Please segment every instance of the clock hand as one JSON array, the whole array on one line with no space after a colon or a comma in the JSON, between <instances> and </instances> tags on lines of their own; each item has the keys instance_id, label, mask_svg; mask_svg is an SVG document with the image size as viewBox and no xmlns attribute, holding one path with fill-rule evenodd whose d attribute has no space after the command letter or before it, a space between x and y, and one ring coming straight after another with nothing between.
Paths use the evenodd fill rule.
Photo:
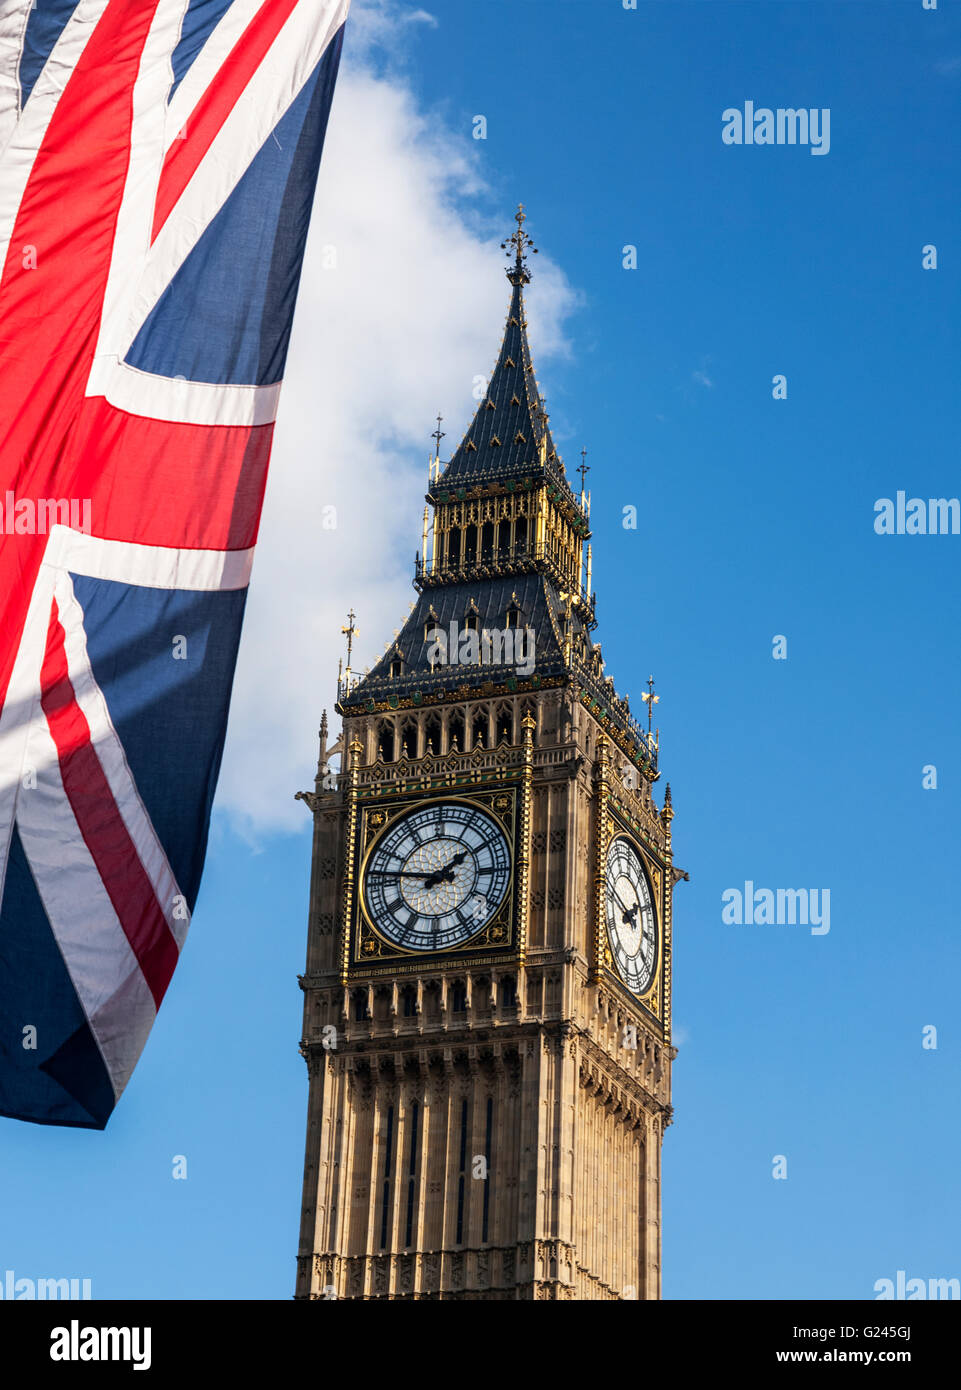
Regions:
<instances>
[{"instance_id":1,"label":"clock hand","mask_svg":"<svg viewBox=\"0 0 961 1390\"><path fill-rule=\"evenodd\" d=\"M611 891L613 896L625 913L629 912L617 891L612 888Z\"/></svg>"},{"instance_id":2,"label":"clock hand","mask_svg":"<svg viewBox=\"0 0 961 1390\"><path fill-rule=\"evenodd\" d=\"M369 870L366 877L382 876L389 877L410 877L425 878L424 871L379 871Z\"/></svg>"},{"instance_id":3,"label":"clock hand","mask_svg":"<svg viewBox=\"0 0 961 1390\"><path fill-rule=\"evenodd\" d=\"M425 888L431 888L445 882L453 882L453 875L451 871L453 867L461 864L467 856L468 851L462 851L451 858L445 866L428 876L424 883Z\"/></svg>"}]
</instances>

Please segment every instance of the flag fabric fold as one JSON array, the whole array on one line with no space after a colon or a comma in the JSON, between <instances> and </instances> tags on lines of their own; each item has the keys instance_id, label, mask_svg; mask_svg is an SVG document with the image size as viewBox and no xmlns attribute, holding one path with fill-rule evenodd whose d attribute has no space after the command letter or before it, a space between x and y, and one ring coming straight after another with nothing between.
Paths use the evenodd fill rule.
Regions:
<instances>
[{"instance_id":1,"label":"flag fabric fold","mask_svg":"<svg viewBox=\"0 0 961 1390\"><path fill-rule=\"evenodd\" d=\"M289 334L349 0L3 0L0 15L0 1114L39 1122L102 1129L129 1079L177 963L198 891Z\"/></svg>"}]
</instances>

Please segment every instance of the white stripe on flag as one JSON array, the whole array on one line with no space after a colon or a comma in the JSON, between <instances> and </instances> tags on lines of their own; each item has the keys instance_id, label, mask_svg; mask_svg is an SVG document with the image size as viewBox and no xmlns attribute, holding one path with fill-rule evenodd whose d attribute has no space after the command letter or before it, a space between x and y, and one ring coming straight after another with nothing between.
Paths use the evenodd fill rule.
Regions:
<instances>
[{"instance_id":1,"label":"white stripe on flag","mask_svg":"<svg viewBox=\"0 0 961 1390\"><path fill-rule=\"evenodd\" d=\"M236 43L250 22L261 8L262 0L233 0L213 30L183 77L167 108L167 123L164 143L166 152L184 129L194 109Z\"/></svg>"},{"instance_id":2,"label":"white stripe on flag","mask_svg":"<svg viewBox=\"0 0 961 1390\"><path fill-rule=\"evenodd\" d=\"M0 152L14 131L21 109L21 88L19 73L28 18L36 0L4 0L0 7Z\"/></svg>"},{"instance_id":3,"label":"white stripe on flag","mask_svg":"<svg viewBox=\"0 0 961 1390\"><path fill-rule=\"evenodd\" d=\"M228 551L178 549L111 540L87 534L56 524L51 530L43 562L44 566L101 579L144 587L193 591L226 591L244 588L248 586L255 549Z\"/></svg>"},{"instance_id":4,"label":"white stripe on flag","mask_svg":"<svg viewBox=\"0 0 961 1390\"><path fill-rule=\"evenodd\" d=\"M138 791L120 740L112 723L104 696L96 682L89 660L81 606L76 598L70 574L60 573L57 578L55 594L65 638L65 648L70 679L77 702L88 724L92 743L122 818L177 944L181 948L187 933L188 921L174 915L175 898L181 895L168 860Z\"/></svg>"},{"instance_id":5,"label":"white stripe on flag","mask_svg":"<svg viewBox=\"0 0 961 1390\"><path fill-rule=\"evenodd\" d=\"M101 396L118 409L148 418L200 425L225 426L254 426L271 423L276 419L280 383L262 387L193 382L150 374L120 361L131 340L129 318L131 301L150 248L157 188L164 159L167 116L166 97L173 79L171 56L179 38L184 0L161 0L148 35L134 88L130 162L117 224L98 342L85 392L88 397ZM231 46L226 41L216 54L222 63ZM221 29L237 5L232 5L217 29Z\"/></svg>"},{"instance_id":6,"label":"white stripe on flag","mask_svg":"<svg viewBox=\"0 0 961 1390\"><path fill-rule=\"evenodd\" d=\"M87 397L104 396L110 405L130 414L179 423L216 426L256 426L273 423L277 415L281 383L260 386L201 383L150 374L119 361L116 355L103 355L95 358L85 391Z\"/></svg>"},{"instance_id":7,"label":"white stripe on flag","mask_svg":"<svg viewBox=\"0 0 961 1390\"><path fill-rule=\"evenodd\" d=\"M160 0L145 42L133 91L129 160L112 249L95 358L117 356L124 335L131 294L149 248L156 191L164 156L164 137L167 97L173 80L172 53L179 39L185 0ZM87 388L87 395L100 394Z\"/></svg>"},{"instance_id":8,"label":"white stripe on flag","mask_svg":"<svg viewBox=\"0 0 961 1390\"><path fill-rule=\"evenodd\" d=\"M176 274L297 96L346 18L350 0L317 0L296 6L224 122L153 243L133 300L128 339L120 355L125 354L140 328Z\"/></svg>"},{"instance_id":9,"label":"white stripe on flag","mask_svg":"<svg viewBox=\"0 0 961 1390\"><path fill-rule=\"evenodd\" d=\"M37 787L21 791L17 808L17 823L23 847L50 925L78 998L102 1054L116 1095L120 1094L140 1054L156 1014L153 997L80 830L62 783L57 751L44 716L31 722L27 744L27 759L37 770Z\"/></svg>"},{"instance_id":10,"label":"white stripe on flag","mask_svg":"<svg viewBox=\"0 0 961 1390\"><path fill-rule=\"evenodd\" d=\"M0 714L0 898L1 902L10 842L18 798L27 769L26 743L31 720L44 719L40 705L40 677L53 594L54 573L41 567L34 587L6 695Z\"/></svg>"}]
</instances>

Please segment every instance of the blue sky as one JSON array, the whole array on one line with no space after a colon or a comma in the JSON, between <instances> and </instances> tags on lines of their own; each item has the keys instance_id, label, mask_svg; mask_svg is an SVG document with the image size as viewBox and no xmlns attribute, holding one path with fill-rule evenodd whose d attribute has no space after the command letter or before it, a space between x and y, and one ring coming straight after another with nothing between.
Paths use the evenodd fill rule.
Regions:
<instances>
[{"instance_id":1,"label":"blue sky","mask_svg":"<svg viewBox=\"0 0 961 1390\"><path fill-rule=\"evenodd\" d=\"M675 892L675 1118L664 1145L664 1289L666 1298L870 1298L877 1278L959 1276L959 1139L959 661L957 645L961 536L878 537L872 528L877 497L958 495L960 14L948 0L929 13L916 1L640 3L633 13L614 0L441 0L407 29L383 75L411 89L426 120L468 144L484 188L458 199L459 217L505 224L522 198L534 238L578 293L565 325L569 355L535 360L569 470L583 444L593 471L594 580L607 670L635 705L650 671L660 691L661 767L675 794L675 859L692 877ZM309 830L249 842L216 812L207 871L185 956L133 1081L103 1135L0 1122L0 1271L92 1278L95 1297L289 1297L294 1286L307 1077L298 1049L309 861ZM721 112L744 105L831 108L831 151L722 145ZM721 893L750 879L760 886L830 889L831 930L722 924ZM456 439L473 408L467 393L445 409ZM315 725L302 728L304 787L313 773ZM404 555L419 544L420 515L412 511ZM922 271L921 246L934 243L940 266ZM474 115L487 116L487 141L470 140ZM188 1181L171 1180L174 1155L187 1156ZM938 1050L922 1050L922 1027L938 1027ZM937 765L937 790L922 790L923 765ZM771 659L774 635L787 636L787 661ZM772 400L774 374L787 376L787 400ZM637 246L638 269L622 269L623 246ZM787 1156L787 1181L771 1179L776 1154ZM638 530L621 526L626 505L638 506ZM398 587L395 627L413 594ZM376 654L389 632L367 634Z\"/></svg>"}]
</instances>

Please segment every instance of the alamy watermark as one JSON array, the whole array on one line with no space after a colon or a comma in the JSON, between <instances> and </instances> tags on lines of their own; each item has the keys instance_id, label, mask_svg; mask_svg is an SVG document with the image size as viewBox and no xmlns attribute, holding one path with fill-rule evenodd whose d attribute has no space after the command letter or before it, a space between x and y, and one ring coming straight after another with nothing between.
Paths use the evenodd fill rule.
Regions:
<instances>
[{"instance_id":1,"label":"alamy watermark","mask_svg":"<svg viewBox=\"0 0 961 1390\"><path fill-rule=\"evenodd\" d=\"M529 677L535 669L535 632L533 628L516 626L499 629L477 629L461 626L453 620L447 629L435 626L427 632L425 640L430 644L427 655L431 666L463 665L474 666L482 665L513 666L518 676Z\"/></svg>"},{"instance_id":2,"label":"alamy watermark","mask_svg":"<svg viewBox=\"0 0 961 1390\"><path fill-rule=\"evenodd\" d=\"M88 1300L92 1298L90 1278L57 1278L49 1277L36 1279L25 1277L16 1278L14 1270L6 1269L0 1288L0 1299L12 1300Z\"/></svg>"},{"instance_id":3,"label":"alamy watermark","mask_svg":"<svg viewBox=\"0 0 961 1390\"><path fill-rule=\"evenodd\" d=\"M961 500L956 497L925 498L914 497L908 498L904 491L897 491L895 499L883 497L874 502L874 530L879 535L961 535Z\"/></svg>"},{"instance_id":4,"label":"alamy watermark","mask_svg":"<svg viewBox=\"0 0 961 1390\"><path fill-rule=\"evenodd\" d=\"M746 100L743 108L727 108L722 113L722 142L729 145L807 145L812 155L826 155L830 150L830 108L755 108L753 101Z\"/></svg>"},{"instance_id":5,"label":"alamy watermark","mask_svg":"<svg viewBox=\"0 0 961 1390\"><path fill-rule=\"evenodd\" d=\"M8 489L0 500L0 534L11 535L44 535L49 533L55 525L60 525L89 534L91 530L91 499L74 499L18 498Z\"/></svg>"},{"instance_id":6,"label":"alamy watermark","mask_svg":"<svg viewBox=\"0 0 961 1390\"><path fill-rule=\"evenodd\" d=\"M722 920L725 924L748 925L810 925L811 935L824 935L830 931L830 889L777 889L755 888L753 881L746 881L743 889L729 888L722 892Z\"/></svg>"},{"instance_id":7,"label":"alamy watermark","mask_svg":"<svg viewBox=\"0 0 961 1390\"><path fill-rule=\"evenodd\" d=\"M961 1300L961 1281L957 1278L907 1278L905 1270L897 1270L895 1280L884 1278L877 1279L873 1285L877 1300Z\"/></svg>"},{"instance_id":8,"label":"alamy watermark","mask_svg":"<svg viewBox=\"0 0 961 1390\"><path fill-rule=\"evenodd\" d=\"M78 1319L73 1319L68 1326L55 1327L51 1331L50 1359L56 1361L111 1361L130 1362L133 1370L148 1370L152 1364L151 1349L152 1329L148 1327L113 1326L109 1327L81 1326Z\"/></svg>"}]
</instances>

